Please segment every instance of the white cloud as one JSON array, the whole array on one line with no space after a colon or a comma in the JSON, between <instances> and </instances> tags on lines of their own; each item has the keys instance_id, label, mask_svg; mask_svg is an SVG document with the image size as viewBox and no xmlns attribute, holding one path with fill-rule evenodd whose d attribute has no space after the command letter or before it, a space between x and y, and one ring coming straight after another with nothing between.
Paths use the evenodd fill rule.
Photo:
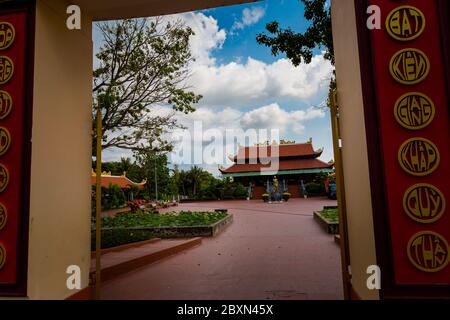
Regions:
<instances>
[{"instance_id":1,"label":"white cloud","mask_svg":"<svg viewBox=\"0 0 450 320\"><path fill-rule=\"evenodd\" d=\"M178 140L175 144L175 149L171 156L171 161L178 164L184 164L208 165L229 164L230 162L227 157L235 153L239 142L245 144L251 139L250 146L257 142L302 135L304 131L306 122L314 119L323 118L325 114L324 110L313 108L302 110L286 110L275 103L257 108L247 112L228 107L222 110L216 111L210 108L202 107L195 112L187 115L181 114L177 116L179 121L188 129L175 135L180 140L171 138L172 141ZM220 151L217 158L208 157L207 150L213 148ZM278 134L274 138L272 130L278 130ZM226 139L234 136L236 140ZM264 133L260 129L267 130ZM180 155L183 155L181 160Z\"/></svg>"},{"instance_id":2,"label":"white cloud","mask_svg":"<svg viewBox=\"0 0 450 320\"><path fill-rule=\"evenodd\" d=\"M298 134L304 133L297 128L304 128L304 123L311 120L325 117L325 112L321 109L311 107L305 110L300 109L292 110L283 109L279 104L275 103L266 105L244 112L234 108L229 107L216 111L214 109L206 107L201 107L191 114L178 114L177 118L179 122L189 129L192 129L193 123L201 121L203 129L207 130L212 128L224 131L227 129L241 129L244 131L250 129L277 129L283 132L290 133L294 132Z\"/></svg>"},{"instance_id":3,"label":"white cloud","mask_svg":"<svg viewBox=\"0 0 450 320\"><path fill-rule=\"evenodd\" d=\"M274 101L278 99L299 99L309 104L316 102L318 98L327 94L333 68L330 62L321 55L314 56L310 64L302 64L296 68L288 59L282 58L270 64L250 57L237 59L229 63L219 65L214 56L214 51L222 48L227 36L226 31L220 27L216 19L201 13L195 13L191 12L169 16L165 19L183 19L186 25L192 28L195 34L191 39L191 51L196 61L190 65L191 76L187 83L197 93L204 96L199 105L220 108L225 106L242 107L249 104L253 105L266 103L267 99ZM254 22L261 18L264 13L264 7L255 7L251 9L244 9L242 23L249 23Z\"/></svg>"},{"instance_id":4,"label":"white cloud","mask_svg":"<svg viewBox=\"0 0 450 320\"><path fill-rule=\"evenodd\" d=\"M210 16L207 16L202 13L193 13L191 12L178 15L177 16L182 18L185 22L187 26L191 27L195 34L190 41L191 52L196 60L196 65L213 65L216 61L212 54L213 50L222 48L222 46L226 39L226 33L224 29L220 29L217 20Z\"/></svg>"},{"instance_id":5,"label":"white cloud","mask_svg":"<svg viewBox=\"0 0 450 320\"><path fill-rule=\"evenodd\" d=\"M215 59L212 55L213 50L221 48L226 39L226 32L224 29L220 29L217 20L210 16L206 16L205 14L201 13L188 12L186 13L164 16L162 21L167 22L178 20L182 20L186 26L191 28L195 34L190 39L190 46L191 52L196 61L195 64L204 65L212 65L216 63Z\"/></svg>"},{"instance_id":6,"label":"white cloud","mask_svg":"<svg viewBox=\"0 0 450 320\"><path fill-rule=\"evenodd\" d=\"M248 26L255 24L265 15L265 9L264 7L256 6L258 7L246 8L243 10L241 20L237 21L235 21L231 29L231 33L235 30L241 30Z\"/></svg>"},{"instance_id":7,"label":"white cloud","mask_svg":"<svg viewBox=\"0 0 450 320\"><path fill-rule=\"evenodd\" d=\"M228 64L211 66L197 65L193 67L192 76L189 82L195 91L203 95L202 104L213 106L230 105L235 106L253 103L261 103L268 99L283 99L287 98L303 100L310 103L318 97L326 95L332 73L332 64L320 55L316 55L310 64L302 64L295 68L288 59L281 59L269 64L249 57L244 64L233 62Z\"/></svg>"},{"instance_id":8,"label":"white cloud","mask_svg":"<svg viewBox=\"0 0 450 320\"><path fill-rule=\"evenodd\" d=\"M241 119L240 123L244 129L253 128L257 129L268 128L278 129L281 135L286 135L290 130L290 133L302 134L304 129L304 122L317 118L322 118L326 115L322 109L310 108L306 110L301 110L287 111L281 108L278 104L274 103L269 105L258 108L244 114Z\"/></svg>"}]
</instances>

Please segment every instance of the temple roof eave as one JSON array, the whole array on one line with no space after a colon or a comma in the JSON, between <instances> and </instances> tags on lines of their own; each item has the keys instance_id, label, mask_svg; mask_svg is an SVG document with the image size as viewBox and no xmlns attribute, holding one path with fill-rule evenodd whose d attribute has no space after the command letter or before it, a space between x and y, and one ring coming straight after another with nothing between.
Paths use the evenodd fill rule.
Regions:
<instances>
[{"instance_id":1,"label":"temple roof eave","mask_svg":"<svg viewBox=\"0 0 450 320\"><path fill-rule=\"evenodd\" d=\"M310 174L327 173L332 173L334 170L331 168L313 168L311 169L288 170L270 171L247 172L236 172L232 173L222 172L223 177L246 177L263 176L286 175Z\"/></svg>"}]
</instances>

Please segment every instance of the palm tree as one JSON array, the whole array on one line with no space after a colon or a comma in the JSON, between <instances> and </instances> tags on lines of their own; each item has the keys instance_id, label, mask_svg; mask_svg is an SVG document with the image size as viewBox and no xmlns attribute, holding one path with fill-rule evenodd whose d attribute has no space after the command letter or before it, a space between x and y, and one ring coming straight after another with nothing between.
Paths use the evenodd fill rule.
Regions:
<instances>
[{"instance_id":1,"label":"palm tree","mask_svg":"<svg viewBox=\"0 0 450 320\"><path fill-rule=\"evenodd\" d=\"M121 159L119 163L117 165L118 170L120 170L120 174L122 174L126 172L129 172L133 164L132 163L130 158L127 158L121 157Z\"/></svg>"},{"instance_id":2,"label":"palm tree","mask_svg":"<svg viewBox=\"0 0 450 320\"><path fill-rule=\"evenodd\" d=\"M200 186L201 182L208 177L208 172L207 172L203 169L197 166L193 166L188 172L188 176L190 184L192 185L192 190L194 198L195 197L199 186Z\"/></svg>"}]
</instances>

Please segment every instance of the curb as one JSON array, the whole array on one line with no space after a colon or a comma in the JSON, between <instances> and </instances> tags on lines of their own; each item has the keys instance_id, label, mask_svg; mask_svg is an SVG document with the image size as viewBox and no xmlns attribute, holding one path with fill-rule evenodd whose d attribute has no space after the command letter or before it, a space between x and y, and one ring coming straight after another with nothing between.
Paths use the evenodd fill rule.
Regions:
<instances>
[{"instance_id":1,"label":"curb","mask_svg":"<svg viewBox=\"0 0 450 320\"><path fill-rule=\"evenodd\" d=\"M141 267L152 263L175 254L198 245L201 244L202 238L198 237L197 238L189 239L182 243L162 250L145 255L126 261L120 262L114 265L101 269L101 274L102 282L110 280L120 275ZM91 270L90 273L91 285L95 285L95 271Z\"/></svg>"}]
</instances>

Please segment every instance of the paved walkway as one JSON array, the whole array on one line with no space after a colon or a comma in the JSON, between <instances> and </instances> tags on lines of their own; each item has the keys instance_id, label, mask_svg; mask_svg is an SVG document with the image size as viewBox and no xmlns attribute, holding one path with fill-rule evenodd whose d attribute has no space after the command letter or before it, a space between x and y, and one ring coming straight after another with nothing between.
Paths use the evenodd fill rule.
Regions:
<instances>
[{"instance_id":1,"label":"paved walkway","mask_svg":"<svg viewBox=\"0 0 450 320\"><path fill-rule=\"evenodd\" d=\"M104 217L114 217L116 214L124 212L128 212L132 209L129 207L125 207L123 208L113 209L101 212L101 216Z\"/></svg>"},{"instance_id":2,"label":"paved walkway","mask_svg":"<svg viewBox=\"0 0 450 320\"><path fill-rule=\"evenodd\" d=\"M103 284L102 295L104 299L196 299L200 300L213 299L343 299L342 293L339 248L333 241L333 237L325 233L313 219L312 212L321 208L325 205L335 205L337 202L324 199L292 199L288 202L280 204L265 204L259 201L230 201L182 204L175 210L209 210L217 208L227 208L234 216L234 222L225 230L214 238L205 238L200 246L128 273Z\"/></svg>"}]
</instances>

